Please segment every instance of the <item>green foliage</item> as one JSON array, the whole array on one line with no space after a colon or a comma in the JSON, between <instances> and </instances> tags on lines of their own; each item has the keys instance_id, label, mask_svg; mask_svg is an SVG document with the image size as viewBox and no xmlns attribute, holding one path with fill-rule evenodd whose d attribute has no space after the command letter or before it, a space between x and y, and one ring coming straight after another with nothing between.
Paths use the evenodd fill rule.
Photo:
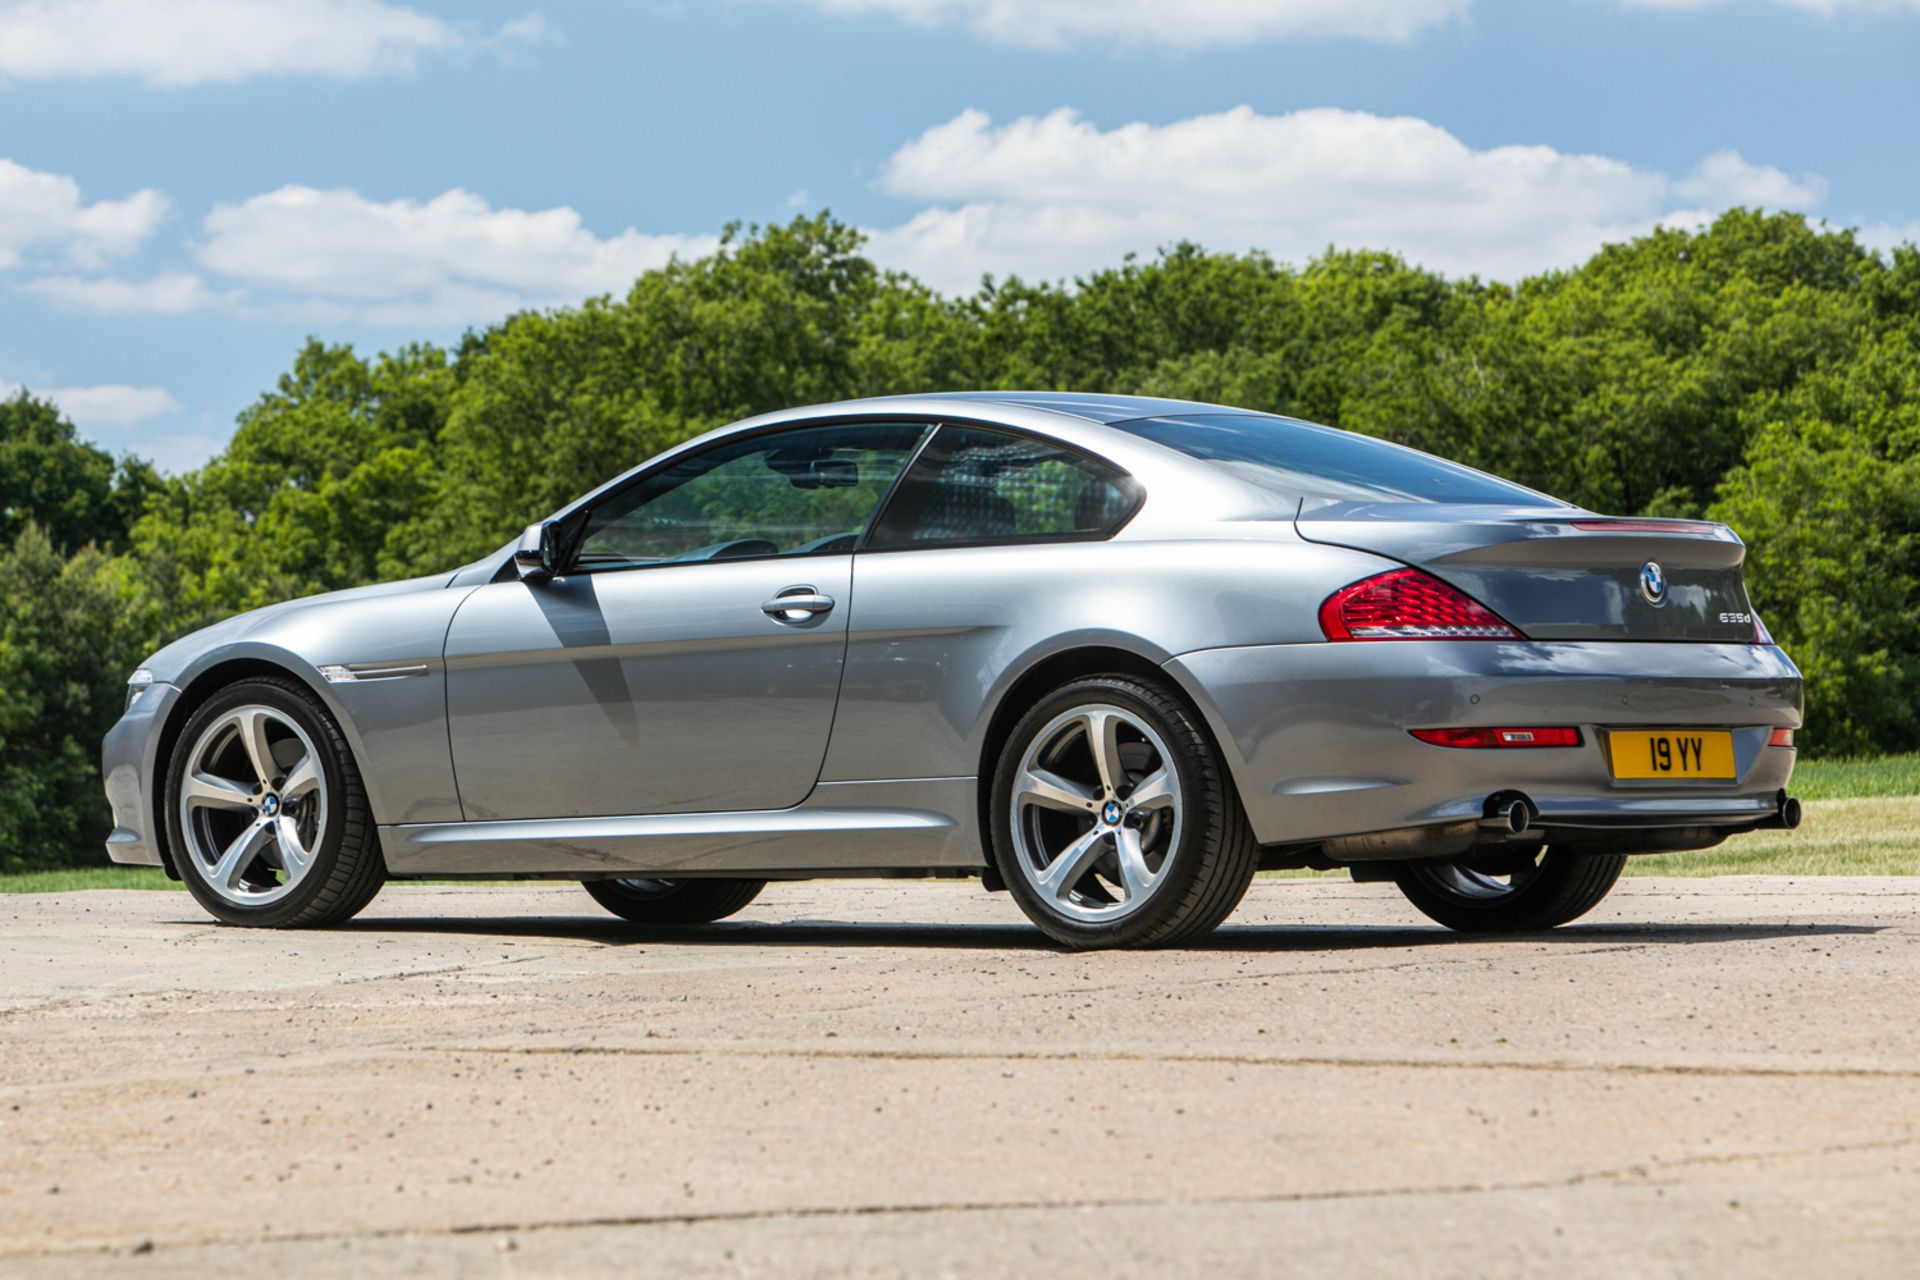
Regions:
<instances>
[{"instance_id":1,"label":"green foliage","mask_svg":"<svg viewBox=\"0 0 1920 1280\"><path fill-rule=\"evenodd\" d=\"M1920 738L1920 255L1905 247L1884 258L1796 216L1733 211L1702 232L1665 229L1604 250L1580 267L1508 285L1445 278L1379 252L1332 251L1299 267L1182 244L1069 284L990 280L969 297L947 299L862 257L858 232L823 215L768 228L731 229L717 254L646 273L624 296L508 318L446 350L418 344L378 358L309 340L278 385L244 411L228 449L197 473L170 480L80 442L52 405L21 393L0 407L0 650L0 861L94 860L105 822L93 762L128 667L158 644L230 612L313 591L450 568L499 546L571 498L690 436L759 411L855 396L969 387L1102 390L1190 397L1294 414L1428 449L1609 513L1712 516L1749 540L1748 582L1763 617L1808 673L1807 754L1907 749Z\"/></svg>"},{"instance_id":2,"label":"green foliage","mask_svg":"<svg viewBox=\"0 0 1920 1280\"><path fill-rule=\"evenodd\" d=\"M120 621L116 595L103 579L105 557L91 548L65 560L38 524L27 524L0 560L0 873L64 864L104 836L108 817L97 766L99 739L123 709L125 676L133 651Z\"/></svg>"},{"instance_id":3,"label":"green foliage","mask_svg":"<svg viewBox=\"0 0 1920 1280\"><path fill-rule=\"evenodd\" d=\"M107 452L79 441L72 425L60 416L57 407L22 390L0 401L0 545L11 545L29 523L38 525L59 551L71 551L88 542L117 548L160 481L149 464L129 457L117 464Z\"/></svg>"}]
</instances>

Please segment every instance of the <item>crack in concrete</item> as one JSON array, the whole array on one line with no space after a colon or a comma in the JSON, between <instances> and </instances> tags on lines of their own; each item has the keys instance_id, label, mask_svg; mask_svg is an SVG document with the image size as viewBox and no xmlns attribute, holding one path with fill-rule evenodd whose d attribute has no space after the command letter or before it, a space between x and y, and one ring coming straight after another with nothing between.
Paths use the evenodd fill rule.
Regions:
<instances>
[{"instance_id":1,"label":"crack in concrete","mask_svg":"<svg viewBox=\"0 0 1920 1280\"><path fill-rule=\"evenodd\" d=\"M398 1046L401 1050L426 1054L477 1054L507 1056L586 1056L808 1058L845 1060L1082 1063L1169 1063L1250 1067L1510 1071L1719 1078L1920 1080L1920 1068L1743 1066L1556 1060L1459 1060L1328 1055L1279 1055L1105 1051L994 1050L984 1051L844 1047L818 1048L737 1045L662 1045L446 1046L422 1045Z\"/></svg>"},{"instance_id":2,"label":"crack in concrete","mask_svg":"<svg viewBox=\"0 0 1920 1280\"><path fill-rule=\"evenodd\" d=\"M1611 1185L1679 1185L1646 1177L1647 1168L1665 1169L1896 1149L1920 1144L1920 1139L1907 1138L1832 1145L1806 1149L1732 1153L1650 1160L1553 1177L1486 1183L1471 1182L1371 1188L1354 1187L1185 1198L1157 1197L1099 1197L795 1206L785 1208L645 1213L451 1224L439 1227L397 1227L352 1231L291 1232L244 1239L215 1237L147 1244L150 1251L180 1252L219 1247L302 1244L584 1230L896 1216L1006 1212L1039 1212L1306 1204L1438 1196L1525 1193ZM110 1255L126 1251L127 1245L102 1245L77 1248L0 1251L0 1261Z\"/></svg>"}]
</instances>

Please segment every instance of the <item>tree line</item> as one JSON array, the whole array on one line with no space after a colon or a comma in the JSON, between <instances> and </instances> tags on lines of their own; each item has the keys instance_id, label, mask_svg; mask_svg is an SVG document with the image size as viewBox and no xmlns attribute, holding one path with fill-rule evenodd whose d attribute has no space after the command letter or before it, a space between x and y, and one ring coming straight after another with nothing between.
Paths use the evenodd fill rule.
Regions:
<instances>
[{"instance_id":1,"label":"tree line","mask_svg":"<svg viewBox=\"0 0 1920 1280\"><path fill-rule=\"evenodd\" d=\"M648 272L623 296L513 315L446 348L421 343L373 356L310 338L276 385L243 411L226 450L197 471L173 478L84 442L53 405L22 390L0 406L0 871L101 861L108 816L98 780L98 740L122 709L126 673L158 645L233 612L315 592L449 568L490 551L579 492L696 433L772 408L865 395L973 387L1093 390L1187 397L1291 414L1423 448L1608 513L1706 517L1730 523L1749 544L1748 579L1758 610L1809 678L1804 750L1827 755L1913 749L1920 733L1920 253L1908 245L1883 256L1795 215L1732 211L1700 231L1665 229L1604 249L1580 267L1507 284L1441 277L1381 252L1331 251L1300 266L1180 245L1068 284L986 280L970 297L947 297L863 258L859 233L825 215L729 234L716 254Z\"/></svg>"}]
</instances>

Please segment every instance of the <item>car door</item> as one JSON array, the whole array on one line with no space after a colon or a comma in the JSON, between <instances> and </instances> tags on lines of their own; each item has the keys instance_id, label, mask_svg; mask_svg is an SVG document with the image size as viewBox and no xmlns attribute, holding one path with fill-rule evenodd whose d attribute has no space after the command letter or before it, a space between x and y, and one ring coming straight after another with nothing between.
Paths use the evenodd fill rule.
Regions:
<instances>
[{"instance_id":1,"label":"car door","mask_svg":"<svg viewBox=\"0 0 1920 1280\"><path fill-rule=\"evenodd\" d=\"M971 735L979 722L984 696L1037 633L1053 626L1096 625L1103 619L1082 612L1088 584L1106 584L1099 594L1129 604L1125 562L1105 542L1137 511L1143 496L1137 483L1117 467L1050 440L967 424L944 424L919 453L856 558L855 579L859 595L825 777L833 781L968 777L978 766Z\"/></svg>"},{"instance_id":2,"label":"car door","mask_svg":"<svg viewBox=\"0 0 1920 1280\"><path fill-rule=\"evenodd\" d=\"M575 564L548 580L499 580L473 592L453 620L446 647L449 736L463 811L469 821L785 808L804 800L819 776L838 696L851 604L851 552L928 428L914 423L816 424L731 439L644 473L585 512Z\"/></svg>"}]
</instances>

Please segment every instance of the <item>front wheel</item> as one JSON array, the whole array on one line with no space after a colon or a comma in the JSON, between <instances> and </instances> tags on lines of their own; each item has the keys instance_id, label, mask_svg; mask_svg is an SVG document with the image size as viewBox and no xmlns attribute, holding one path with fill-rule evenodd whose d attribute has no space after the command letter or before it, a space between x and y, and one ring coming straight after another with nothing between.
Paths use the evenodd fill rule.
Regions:
<instances>
[{"instance_id":1,"label":"front wheel","mask_svg":"<svg viewBox=\"0 0 1920 1280\"><path fill-rule=\"evenodd\" d=\"M1514 933L1547 930L1585 915L1609 893L1622 872L1626 856L1561 853L1547 851L1503 851L1469 856L1445 863L1411 863L1397 870L1396 883L1411 903L1434 921L1458 931Z\"/></svg>"},{"instance_id":2,"label":"front wheel","mask_svg":"<svg viewBox=\"0 0 1920 1280\"><path fill-rule=\"evenodd\" d=\"M766 881L754 879L634 879L584 880L583 887L601 905L614 914L635 923L676 925L708 923L733 915L751 903L765 887Z\"/></svg>"},{"instance_id":3,"label":"front wheel","mask_svg":"<svg viewBox=\"0 0 1920 1280\"><path fill-rule=\"evenodd\" d=\"M368 904L384 882L385 866L360 773L338 724L309 692L289 679L262 678L243 680L214 694L189 717L167 766L164 803L167 834L176 868L193 896L215 917L228 924L272 927L328 925L344 921Z\"/></svg>"},{"instance_id":4,"label":"front wheel","mask_svg":"<svg viewBox=\"0 0 1920 1280\"><path fill-rule=\"evenodd\" d=\"M1160 946L1183 942L1210 932L1238 905L1256 869L1259 851L1237 796L1209 738L1190 709L1159 682L1118 674L1075 680L1041 701L1016 726L994 772L991 815L993 855L1000 877L1028 917L1054 941L1075 948Z\"/></svg>"}]
</instances>

